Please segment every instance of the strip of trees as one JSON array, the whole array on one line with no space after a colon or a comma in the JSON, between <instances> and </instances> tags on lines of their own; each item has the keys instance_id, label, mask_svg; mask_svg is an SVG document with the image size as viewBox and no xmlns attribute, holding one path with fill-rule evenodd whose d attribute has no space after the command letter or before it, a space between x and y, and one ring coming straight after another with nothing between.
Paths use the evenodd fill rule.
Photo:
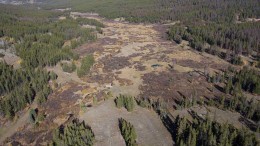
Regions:
<instances>
[{"instance_id":1,"label":"strip of trees","mask_svg":"<svg viewBox=\"0 0 260 146\"><path fill-rule=\"evenodd\" d=\"M136 22L163 22L168 20L175 21L179 20L192 22L200 20L208 21L221 22L229 22L234 21L238 18L239 21L243 21L247 18L259 18L259 14L258 9L260 6L259 2L256 0L251 0L247 1L241 0L221 0L215 1L195 0L184 0L180 1L176 0L133 0L129 1L113 0L102 1L84 0L75 0L72 2L66 4L63 0L57 0L54 2L48 0L46 7L50 8L65 7L71 7L74 11L96 12L103 16L107 18L117 18L124 17L127 21Z\"/></svg>"},{"instance_id":2,"label":"strip of trees","mask_svg":"<svg viewBox=\"0 0 260 146\"><path fill-rule=\"evenodd\" d=\"M176 135L174 136L176 144L176 145L183 146L212 146L223 145L238 146L236 145L245 146L256 146L260 143L256 137L253 133L246 129L237 129L231 125L227 124L220 124L216 122L211 120L208 116L205 119L201 118L194 119L193 121L189 121L185 118L182 118L178 116L175 120L174 123L175 127L174 128L174 132Z\"/></svg>"},{"instance_id":3,"label":"strip of trees","mask_svg":"<svg viewBox=\"0 0 260 146\"><path fill-rule=\"evenodd\" d=\"M237 56L242 54L247 55L254 55L253 51L259 52L258 47L259 49L259 42L260 36L258 32L260 28L260 23L256 22L250 22L238 24L233 24L223 23L219 24L210 22L198 24L190 24L186 25L180 24L172 26L168 33L169 38L179 43L183 40L189 41L191 47L199 51L205 51L211 54L219 56L229 61L234 64L239 64L243 63L238 59L241 59ZM221 51L221 47L227 50L225 52Z\"/></svg>"},{"instance_id":4,"label":"strip of trees","mask_svg":"<svg viewBox=\"0 0 260 146\"><path fill-rule=\"evenodd\" d=\"M119 120L119 127L122 135L125 141L126 145L127 146L137 146L137 144L136 140L137 136L133 125L129 122L128 123L125 119L121 118Z\"/></svg>"},{"instance_id":5,"label":"strip of trees","mask_svg":"<svg viewBox=\"0 0 260 146\"><path fill-rule=\"evenodd\" d=\"M74 62L70 63L72 64L66 63L61 63L62 70L65 72L71 73L75 71L76 70L76 66Z\"/></svg>"},{"instance_id":6,"label":"strip of trees","mask_svg":"<svg viewBox=\"0 0 260 146\"><path fill-rule=\"evenodd\" d=\"M126 111L130 111L129 112L133 111L135 105L134 100L132 96L128 96L122 95L120 94L117 98L116 96L115 103L117 108L121 108L124 107L128 110Z\"/></svg>"},{"instance_id":7,"label":"strip of trees","mask_svg":"<svg viewBox=\"0 0 260 146\"><path fill-rule=\"evenodd\" d=\"M0 111L1 115L11 118L15 115L16 112L23 109L27 104L31 104L34 101L35 97L40 104L46 100L47 100L47 96L52 92L50 87L48 84L49 79L50 81L50 76L48 72L46 70L40 69L27 68L23 69L13 69L13 67L6 64L7 63L0 62L0 95L5 97L0 99Z\"/></svg>"},{"instance_id":8,"label":"strip of trees","mask_svg":"<svg viewBox=\"0 0 260 146\"><path fill-rule=\"evenodd\" d=\"M69 146L73 145L84 146L92 146L94 145L95 137L93 132L90 127L86 125L84 121L80 122L79 121L78 119L74 119L73 121L64 126L62 126L58 128L53 131L53 137L52 142L48 145L53 146Z\"/></svg>"},{"instance_id":9,"label":"strip of trees","mask_svg":"<svg viewBox=\"0 0 260 146\"><path fill-rule=\"evenodd\" d=\"M99 27L104 27L104 25L98 21L93 19L81 18L75 20L69 17L63 20L58 20L55 12L52 16L55 18L49 18L50 16L46 14L38 18L34 18L33 16L29 15L27 16L31 19L24 19L12 14L16 11L12 9L14 12L4 9L0 11L0 23L1 27L0 31L2 36L4 36L8 39L9 47L13 45L15 46L16 54L23 59L22 64L23 67L37 67L52 66L57 64L61 60L77 59L79 57L71 51L73 49L82 44L96 39L96 34L94 28L85 28L81 25L93 25ZM18 10L23 8L17 7ZM64 44L69 41L70 43Z\"/></svg>"},{"instance_id":10,"label":"strip of trees","mask_svg":"<svg viewBox=\"0 0 260 146\"><path fill-rule=\"evenodd\" d=\"M80 78L81 77L87 74L87 72L88 74L90 70L94 63L95 62L94 57L92 54L88 54L90 55L87 55L82 59L80 68L77 69L77 74Z\"/></svg>"},{"instance_id":11,"label":"strip of trees","mask_svg":"<svg viewBox=\"0 0 260 146\"><path fill-rule=\"evenodd\" d=\"M227 81L225 88L225 92L229 94L230 93L233 95L241 95L242 89L245 91L250 92L256 94L260 94L260 75L258 71L256 70L245 67L244 68L237 72L234 72L234 75L229 75Z\"/></svg>"}]
</instances>

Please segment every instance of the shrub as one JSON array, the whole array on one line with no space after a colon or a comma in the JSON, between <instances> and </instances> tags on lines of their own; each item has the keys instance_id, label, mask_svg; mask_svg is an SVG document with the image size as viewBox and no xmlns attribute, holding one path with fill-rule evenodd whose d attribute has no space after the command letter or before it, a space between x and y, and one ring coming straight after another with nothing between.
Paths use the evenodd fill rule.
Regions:
<instances>
[{"instance_id":1,"label":"shrub","mask_svg":"<svg viewBox=\"0 0 260 146\"><path fill-rule=\"evenodd\" d=\"M81 64L80 68L77 69L77 73L79 77L83 77L82 76L87 74L90 70L95 61L93 55L87 55L87 56L83 58Z\"/></svg>"},{"instance_id":2,"label":"shrub","mask_svg":"<svg viewBox=\"0 0 260 146\"><path fill-rule=\"evenodd\" d=\"M127 110L128 111L133 111L134 107L134 99L132 98L134 97L121 95L115 99L115 101L116 107L121 108L121 107L125 107Z\"/></svg>"},{"instance_id":3,"label":"shrub","mask_svg":"<svg viewBox=\"0 0 260 146\"><path fill-rule=\"evenodd\" d=\"M137 146L136 140L137 136L133 125L129 122L128 122L122 118L120 118L119 121L119 126L121 133L121 134L123 137L125 141L127 146Z\"/></svg>"},{"instance_id":4,"label":"shrub","mask_svg":"<svg viewBox=\"0 0 260 146\"><path fill-rule=\"evenodd\" d=\"M29 119L31 123L35 123L36 122L37 114L35 109L31 109L29 113Z\"/></svg>"},{"instance_id":5,"label":"shrub","mask_svg":"<svg viewBox=\"0 0 260 146\"><path fill-rule=\"evenodd\" d=\"M73 61L71 65L67 63L62 63L61 66L64 72L72 73L73 72L76 70L76 66L74 62Z\"/></svg>"}]
</instances>

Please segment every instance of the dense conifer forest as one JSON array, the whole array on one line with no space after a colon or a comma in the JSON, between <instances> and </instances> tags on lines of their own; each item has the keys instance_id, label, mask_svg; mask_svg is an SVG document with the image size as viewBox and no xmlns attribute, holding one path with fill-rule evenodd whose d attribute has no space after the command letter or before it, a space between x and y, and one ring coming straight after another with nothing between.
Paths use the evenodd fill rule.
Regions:
<instances>
[{"instance_id":1,"label":"dense conifer forest","mask_svg":"<svg viewBox=\"0 0 260 146\"><path fill-rule=\"evenodd\" d=\"M1 73L0 82L0 90L1 96L5 96L0 100L0 109L1 115L3 115L9 118L12 118L15 114L18 111L22 109L28 105L26 104L30 104L35 100L33 99L37 99L38 103L41 103L47 100L47 96L51 93L51 89L47 82L51 79L50 78L49 73L45 70L39 68L35 70L35 69L31 68L19 69L13 69L13 67L8 65L5 63L0 62L0 75Z\"/></svg>"},{"instance_id":2,"label":"dense conifer forest","mask_svg":"<svg viewBox=\"0 0 260 146\"><path fill-rule=\"evenodd\" d=\"M232 126L233 125L225 124L220 124L214 121L213 121L208 117L205 118L207 119L196 118L191 122L184 118L180 118L179 116L175 119L174 123L175 127L174 129L176 145L183 146L209 146L226 145L235 146L240 145L247 146L251 145L252 146L257 146L259 143L256 136L248 130L246 129L237 129Z\"/></svg>"},{"instance_id":3,"label":"dense conifer forest","mask_svg":"<svg viewBox=\"0 0 260 146\"><path fill-rule=\"evenodd\" d=\"M0 21L1 29L0 27L1 36L5 40L6 48L4 49L15 48L15 54L21 58L21 68L15 69L4 62L0 62L0 95L4 96L0 101L1 104L0 109L1 114L9 118L13 117L17 111L21 110L36 99L37 103L40 104L46 101L48 96L52 91L48 81L54 76L53 73L49 73L43 68L46 66L53 66L62 60L77 60L79 57L71 50L83 43L94 41L96 37L95 29L89 28L83 28L82 25L93 25L97 27L105 27L102 23L92 19L85 19L81 18L76 20L69 17L63 20L59 20L58 18L62 13L60 12L43 10L39 10L33 7L28 9L22 6L21 7L8 5L0 5ZM75 63L70 70L69 67L62 65L65 71L70 72L75 69ZM71 45L65 45L66 41L71 41ZM83 62L83 67L87 66ZM63 13L64 16L68 15Z\"/></svg>"},{"instance_id":4,"label":"dense conifer forest","mask_svg":"<svg viewBox=\"0 0 260 146\"><path fill-rule=\"evenodd\" d=\"M128 0L124 1L118 0L103 0L99 1L85 0L59 0L54 2L50 0L45 1L45 8L51 8L56 7L67 8L69 7L76 11L91 12L96 12L105 17L110 18L124 17L126 20L134 22L162 22L166 20L176 20L187 21L191 22L195 20L200 20L221 22L220 21L230 22L236 19L236 16L239 16L239 20L243 20L247 18L258 18L260 14L258 9L260 4L257 0L250 0L246 1L240 0L228 0L230 1L222 0L181 0L183 1L177 0Z\"/></svg>"},{"instance_id":5,"label":"dense conifer forest","mask_svg":"<svg viewBox=\"0 0 260 146\"><path fill-rule=\"evenodd\" d=\"M74 119L73 121L69 123L65 126L62 126L53 131L53 139L51 143L48 145L53 146L61 146L61 145L65 146L69 146L73 145L78 146L93 146L95 137L93 132L92 132L91 128L86 125L84 121L80 122L79 121L78 119Z\"/></svg>"}]
</instances>

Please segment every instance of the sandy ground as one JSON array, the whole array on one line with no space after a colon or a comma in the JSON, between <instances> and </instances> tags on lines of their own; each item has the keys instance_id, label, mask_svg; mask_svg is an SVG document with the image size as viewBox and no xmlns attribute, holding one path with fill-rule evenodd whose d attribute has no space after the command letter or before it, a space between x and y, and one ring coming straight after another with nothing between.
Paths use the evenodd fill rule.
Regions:
<instances>
[{"instance_id":1,"label":"sandy ground","mask_svg":"<svg viewBox=\"0 0 260 146\"><path fill-rule=\"evenodd\" d=\"M233 112L226 110L226 111L219 109L215 107L199 106L195 106L190 108L180 110L176 110L171 112L172 116L175 117L178 115L183 116L181 117L185 116L187 119L192 120L192 116L190 113L190 111L192 111L196 113L199 116L203 118L205 118L207 114L211 118L209 119L213 119L220 123L224 124L227 123L232 125L236 127L236 128L240 128L244 126L241 120L242 116L238 113L237 112Z\"/></svg>"},{"instance_id":2,"label":"sandy ground","mask_svg":"<svg viewBox=\"0 0 260 146\"><path fill-rule=\"evenodd\" d=\"M68 73L63 71L61 66L60 65L60 64L55 65L57 66L51 67L47 67L45 68L49 71L52 71L56 73L58 76L57 80L56 80L58 84L61 84L62 85L66 83L74 81L75 82L82 84L86 83L80 79L77 75L76 71L75 71L72 73Z\"/></svg>"},{"instance_id":3,"label":"sandy ground","mask_svg":"<svg viewBox=\"0 0 260 146\"><path fill-rule=\"evenodd\" d=\"M114 100L110 99L95 107L90 108L87 112L80 116L80 120L85 120L91 127L95 134L96 141L94 146L124 146L125 144L123 137L121 135L118 125L118 119L122 117L123 118L133 124L137 133L137 143L141 146L168 146L172 145L172 141L171 136L155 112L136 106L133 112L129 112L125 109L119 109L115 107Z\"/></svg>"},{"instance_id":4,"label":"sandy ground","mask_svg":"<svg viewBox=\"0 0 260 146\"><path fill-rule=\"evenodd\" d=\"M0 61L4 61L5 62L9 65L11 65L16 69L20 67L20 63L21 61L20 57L19 57L16 55L7 51L5 51L2 49L0 49L0 53L4 54L5 56L2 58L0 58Z\"/></svg>"}]
</instances>

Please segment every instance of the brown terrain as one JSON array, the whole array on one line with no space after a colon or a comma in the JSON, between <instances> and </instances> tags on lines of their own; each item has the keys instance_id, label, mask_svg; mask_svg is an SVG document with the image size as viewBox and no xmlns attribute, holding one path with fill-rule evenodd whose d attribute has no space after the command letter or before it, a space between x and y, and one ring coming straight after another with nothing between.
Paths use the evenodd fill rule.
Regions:
<instances>
[{"instance_id":1,"label":"brown terrain","mask_svg":"<svg viewBox=\"0 0 260 146\"><path fill-rule=\"evenodd\" d=\"M77 77L75 72L71 74L63 72L59 65L46 69L51 70L57 73L59 77L57 81L60 85L49 97L47 102L38 107L39 112L46 114L46 119L36 127L32 126L27 120L23 120L28 114L28 108L20 113L21 118L12 123L5 124L5 128L0 128L0 143L6 142L14 140L24 145L46 145L52 136L51 131L60 125L65 123L73 117L77 117L91 126L96 138L95 145L125 145L124 141L120 133L118 126L118 118L122 117L133 124L137 133L137 143L144 146L161 145L172 145L173 141L170 134L164 126L159 117L154 111L142 108L137 106L133 112L128 112L124 109L117 109L114 104L113 99L120 94L124 94L133 96L137 98L141 97L160 98L166 101L172 115L188 113L188 110L192 110L204 116L209 111L213 117L213 114L221 115L217 120L224 122L232 122L239 127L243 124L239 120L239 114L230 112L230 115L224 111L210 107L193 107L193 109L179 110L174 110L174 100L180 99L184 96L188 97L195 96L202 98L210 98L223 93L206 81L204 72L208 71L212 74L228 67L228 63L217 57L204 53L197 52L192 49L184 42L178 45L173 42L165 39L166 25L148 24L133 24L124 22L108 20L95 16L79 13L72 13L73 17L84 17L97 19L105 24L102 35L98 35L98 39L96 42L85 44L74 50L83 58L86 54L93 53L95 58L95 63L88 75L81 79ZM108 90L112 93L113 97L107 98ZM98 104L93 104L93 97L98 99ZM231 114L234 120L228 120ZM9 132L5 133L5 129L9 129Z\"/></svg>"}]
</instances>

